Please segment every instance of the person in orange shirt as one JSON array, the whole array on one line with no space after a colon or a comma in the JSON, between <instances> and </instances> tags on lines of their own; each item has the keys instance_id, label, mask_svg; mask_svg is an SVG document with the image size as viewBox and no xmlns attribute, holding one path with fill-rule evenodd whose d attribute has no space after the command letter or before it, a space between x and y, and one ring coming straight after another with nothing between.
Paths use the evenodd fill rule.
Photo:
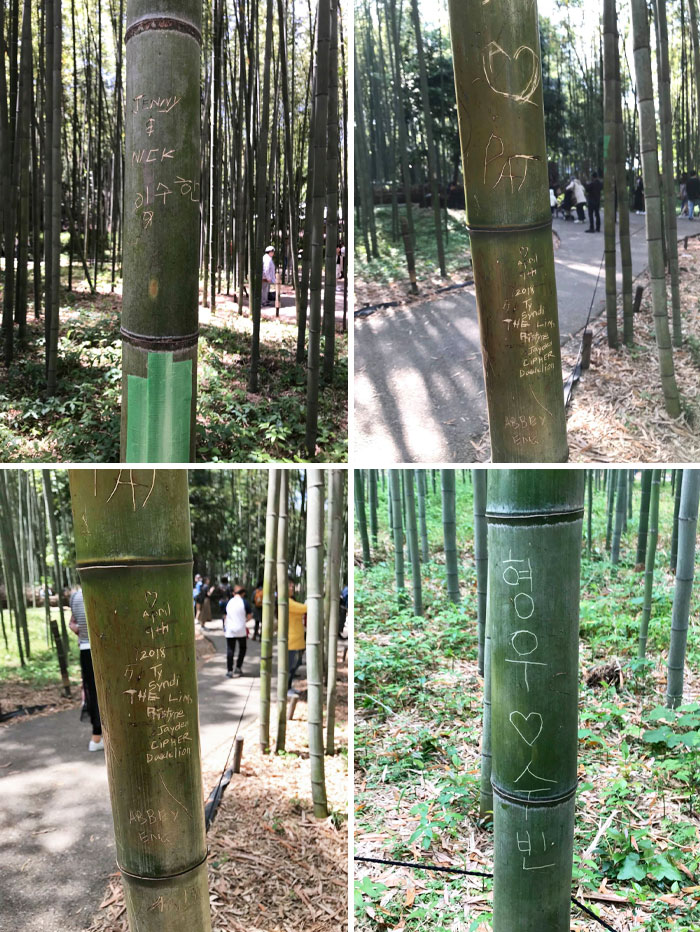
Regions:
<instances>
[{"instance_id":1,"label":"person in orange shirt","mask_svg":"<svg viewBox=\"0 0 700 932\"><path fill-rule=\"evenodd\" d=\"M289 616L288 639L288 695L299 695L292 687L292 681L302 663L303 655L305 648L305 626L307 606L294 600L295 586L295 580L290 576L289 581Z\"/></svg>"}]
</instances>

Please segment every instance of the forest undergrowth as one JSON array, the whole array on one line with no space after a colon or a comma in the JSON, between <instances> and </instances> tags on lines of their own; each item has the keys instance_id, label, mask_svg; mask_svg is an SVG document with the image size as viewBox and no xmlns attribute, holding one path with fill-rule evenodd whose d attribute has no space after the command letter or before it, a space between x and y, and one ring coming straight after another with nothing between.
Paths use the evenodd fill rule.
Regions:
<instances>
[{"instance_id":1,"label":"forest undergrowth","mask_svg":"<svg viewBox=\"0 0 700 932\"><path fill-rule=\"evenodd\" d=\"M698 932L700 928L700 603L696 589L692 600L683 709L673 713L663 708L674 578L668 569L673 502L668 483L661 487L659 541L646 663L636 660L643 574L634 567L640 482L635 483L635 512L623 537L620 566L613 567L605 550L605 493L595 493L591 558L584 538L581 580L580 671L578 786L572 894L599 913L618 932ZM452 866L489 873L492 869L492 833L478 824L483 681L477 674L476 597L471 484L457 480L457 532L461 601L456 606L446 598L439 479L426 504L431 562L422 568L424 617L414 617L409 607L398 609L394 590L393 557L385 524L380 523L379 552L375 565L355 573L356 656L355 807L355 854ZM491 880L355 862L355 911L357 932L491 932ZM591 668L618 659L623 685L586 686ZM571 932L598 932L602 926L573 907ZM386 495L380 491L380 517L386 513Z\"/></svg>"},{"instance_id":2,"label":"forest undergrowth","mask_svg":"<svg viewBox=\"0 0 700 932\"><path fill-rule=\"evenodd\" d=\"M57 393L51 397L45 396L45 340L43 319L35 320L30 303L26 351L0 372L0 460L7 462L118 462L121 394L120 293L111 293L107 272L98 281L98 294L91 295L85 282L61 293ZM295 362L297 328L294 321L262 319L260 334L259 392L249 393L246 386L251 354L252 322L248 316L215 316L200 326L197 413L197 461L204 462L305 461L306 367ZM323 387L319 394L319 420L316 461L341 462L347 459L347 335L336 333L336 370L333 385Z\"/></svg>"}]
</instances>

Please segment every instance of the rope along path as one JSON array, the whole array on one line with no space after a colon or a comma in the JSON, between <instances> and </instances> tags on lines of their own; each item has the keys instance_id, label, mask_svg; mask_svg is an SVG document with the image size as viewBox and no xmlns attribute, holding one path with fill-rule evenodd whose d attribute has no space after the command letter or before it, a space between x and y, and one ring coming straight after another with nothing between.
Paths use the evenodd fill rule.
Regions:
<instances>
[{"instance_id":1,"label":"rope along path","mask_svg":"<svg viewBox=\"0 0 700 932\"><path fill-rule=\"evenodd\" d=\"M369 857L355 856L353 860L368 863L373 863L386 865L407 867L416 869L436 871L457 874L492 878L494 874L485 872L471 871L458 868L404 861L399 861ZM571 901L580 909L591 917L603 927L611 932L617 932L614 927L598 916L590 909L572 896Z\"/></svg>"}]
</instances>

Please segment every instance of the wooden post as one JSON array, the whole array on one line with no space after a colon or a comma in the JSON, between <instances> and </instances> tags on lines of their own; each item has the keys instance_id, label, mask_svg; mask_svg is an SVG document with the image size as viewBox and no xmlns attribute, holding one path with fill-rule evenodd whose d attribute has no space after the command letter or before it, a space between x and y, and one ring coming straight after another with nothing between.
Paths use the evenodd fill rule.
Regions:
<instances>
[{"instance_id":1,"label":"wooden post","mask_svg":"<svg viewBox=\"0 0 700 932\"><path fill-rule=\"evenodd\" d=\"M583 334L582 345L581 370L587 370L590 366L592 339L592 331L586 329Z\"/></svg>"},{"instance_id":2,"label":"wooden post","mask_svg":"<svg viewBox=\"0 0 700 932\"><path fill-rule=\"evenodd\" d=\"M640 309L643 292L643 286L638 285L636 289L634 302L633 309L633 313L639 313Z\"/></svg>"},{"instance_id":3,"label":"wooden post","mask_svg":"<svg viewBox=\"0 0 700 932\"><path fill-rule=\"evenodd\" d=\"M280 296L281 284L281 274L278 268L276 272L275 289L275 301L276 317L279 318L280 314L281 300Z\"/></svg>"},{"instance_id":4,"label":"wooden post","mask_svg":"<svg viewBox=\"0 0 700 932\"><path fill-rule=\"evenodd\" d=\"M411 293L415 295L418 291L415 268L415 258L409 230L407 218L402 216L401 221L401 227L410 282Z\"/></svg>"},{"instance_id":5,"label":"wooden post","mask_svg":"<svg viewBox=\"0 0 700 932\"><path fill-rule=\"evenodd\" d=\"M233 768L233 773L240 773L240 768L244 741L244 737L236 737L234 749Z\"/></svg>"}]
</instances>

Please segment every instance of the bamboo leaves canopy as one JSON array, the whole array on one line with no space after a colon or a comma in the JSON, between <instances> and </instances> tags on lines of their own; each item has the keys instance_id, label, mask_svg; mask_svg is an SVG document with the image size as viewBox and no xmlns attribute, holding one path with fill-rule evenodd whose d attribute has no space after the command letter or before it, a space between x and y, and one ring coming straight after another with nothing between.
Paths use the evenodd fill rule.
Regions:
<instances>
[{"instance_id":1,"label":"bamboo leaves canopy","mask_svg":"<svg viewBox=\"0 0 700 932\"><path fill-rule=\"evenodd\" d=\"M122 872L131 928L153 932L210 932L201 774L191 578L192 564L187 478L185 470L79 469L70 471L77 563L82 584L104 735L118 864Z\"/></svg>"},{"instance_id":2,"label":"bamboo leaves canopy","mask_svg":"<svg viewBox=\"0 0 700 932\"><path fill-rule=\"evenodd\" d=\"M532 0L450 0L450 21L465 187L466 211L475 281L491 438L493 462L564 462L568 455L562 385L558 317L549 198L537 7Z\"/></svg>"}]
</instances>

